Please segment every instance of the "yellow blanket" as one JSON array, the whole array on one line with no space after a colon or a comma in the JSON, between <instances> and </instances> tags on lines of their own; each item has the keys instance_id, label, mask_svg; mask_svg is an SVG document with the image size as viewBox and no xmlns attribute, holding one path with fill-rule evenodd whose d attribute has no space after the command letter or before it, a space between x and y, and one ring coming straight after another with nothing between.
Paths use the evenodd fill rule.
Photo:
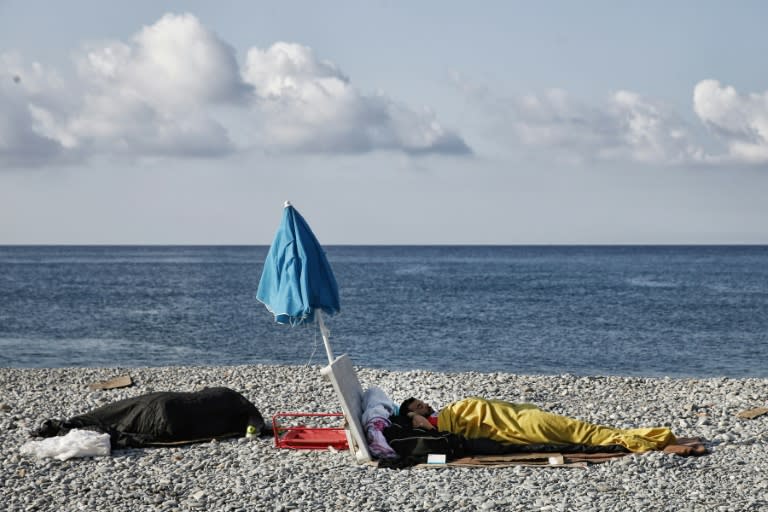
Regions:
<instances>
[{"instance_id":1,"label":"yellow blanket","mask_svg":"<svg viewBox=\"0 0 768 512\"><path fill-rule=\"evenodd\" d=\"M531 404L516 404L499 400L488 400L474 397L451 403L440 411L438 417L438 430L462 435L468 438L490 438L504 443L517 444L536 444L545 443L568 444L580 444L598 446L617 444L625 447L632 452L642 452L661 449L675 442L675 438L670 429L662 427L629 429L617 429L588 423L575 419L546 412Z\"/></svg>"}]
</instances>

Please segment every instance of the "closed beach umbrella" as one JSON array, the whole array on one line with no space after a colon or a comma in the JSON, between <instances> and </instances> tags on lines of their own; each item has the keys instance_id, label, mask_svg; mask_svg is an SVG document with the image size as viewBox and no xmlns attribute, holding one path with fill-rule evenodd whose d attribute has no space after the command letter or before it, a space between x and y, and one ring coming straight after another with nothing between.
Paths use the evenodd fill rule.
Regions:
<instances>
[{"instance_id":1,"label":"closed beach umbrella","mask_svg":"<svg viewBox=\"0 0 768 512\"><path fill-rule=\"evenodd\" d=\"M329 335L323 320L323 312L331 316L341 311L337 282L323 249L305 220L287 200L284 207L282 220L266 258L256 297L275 317L277 323L296 325L313 322L317 320L330 364L334 360L328 339Z\"/></svg>"}]
</instances>

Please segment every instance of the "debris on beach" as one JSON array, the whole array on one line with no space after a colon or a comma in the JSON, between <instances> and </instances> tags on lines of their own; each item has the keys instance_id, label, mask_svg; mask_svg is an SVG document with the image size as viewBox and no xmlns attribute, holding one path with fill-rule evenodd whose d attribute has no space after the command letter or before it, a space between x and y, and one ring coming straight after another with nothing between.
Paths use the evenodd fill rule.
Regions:
<instances>
[{"instance_id":1,"label":"debris on beach","mask_svg":"<svg viewBox=\"0 0 768 512\"><path fill-rule=\"evenodd\" d=\"M93 383L88 386L90 390L111 389L121 388L126 387L132 386L133 382L131 376L128 374L124 374L104 381Z\"/></svg>"},{"instance_id":2,"label":"debris on beach","mask_svg":"<svg viewBox=\"0 0 768 512\"><path fill-rule=\"evenodd\" d=\"M739 412L736 416L743 419L754 419L765 414L768 414L768 408L764 407L759 407L747 410Z\"/></svg>"}]
</instances>

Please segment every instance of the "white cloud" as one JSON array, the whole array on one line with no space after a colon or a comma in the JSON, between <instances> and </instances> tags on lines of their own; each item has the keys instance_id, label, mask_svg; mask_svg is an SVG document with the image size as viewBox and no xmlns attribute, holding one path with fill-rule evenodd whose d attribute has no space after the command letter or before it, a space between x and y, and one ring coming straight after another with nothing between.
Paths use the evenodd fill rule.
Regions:
<instances>
[{"instance_id":1,"label":"white cloud","mask_svg":"<svg viewBox=\"0 0 768 512\"><path fill-rule=\"evenodd\" d=\"M244 80L252 85L258 100L262 132L270 147L298 151L359 153L378 149L397 150L412 154L425 153L467 153L469 149L462 139L439 124L432 113L427 111L417 112L382 95L365 95L357 91L334 64L318 59L309 47L281 42L273 45L267 50L253 48L249 50L243 72Z\"/></svg>"},{"instance_id":2,"label":"white cloud","mask_svg":"<svg viewBox=\"0 0 768 512\"><path fill-rule=\"evenodd\" d=\"M115 42L87 49L76 58L77 76L68 83L36 63L26 67L17 55L3 55L2 62L14 75L14 84L24 92L4 99L11 103L2 122L6 126L0 157L22 166L34 163L59 162L101 154L137 157L161 155L190 156L215 156L230 152L233 148L224 126L211 115L212 108L221 103L244 101L249 88L242 82L232 49L207 30L191 15L166 15L153 25L142 29L135 37L131 45Z\"/></svg>"},{"instance_id":3,"label":"white cloud","mask_svg":"<svg viewBox=\"0 0 768 512\"><path fill-rule=\"evenodd\" d=\"M158 111L175 113L187 108L218 101L225 102L235 101L245 93L247 89L240 78L234 50L206 28L191 14L179 15L167 14L153 25L143 28L134 38L133 45L118 43L89 51L81 63L81 70L86 80L103 92L109 92L115 87L142 100Z\"/></svg>"},{"instance_id":4,"label":"white cloud","mask_svg":"<svg viewBox=\"0 0 768 512\"><path fill-rule=\"evenodd\" d=\"M489 86L477 86L456 73L453 78L455 84L482 112L487 122L494 127L487 131L508 148L514 148L525 154L578 164L591 161L608 161L650 163L658 165L768 165L768 91L762 93L740 94L733 86L725 86L715 80L703 80L696 85L693 92L693 111L703 123L697 126L686 123L666 104L630 91L622 90L610 95L603 103L591 105L580 101L562 90L552 89L539 94L508 96L496 93ZM706 126L718 138L694 137L693 132ZM725 142L726 153L718 142Z\"/></svg>"},{"instance_id":5,"label":"white cloud","mask_svg":"<svg viewBox=\"0 0 768 512\"><path fill-rule=\"evenodd\" d=\"M78 146L83 145L96 152L156 155L212 156L227 153L233 149L225 127L211 115L211 106L221 103L236 103L244 99L247 88L241 81L233 49L208 30L193 16L167 14L153 25L142 29L135 37L132 46L118 42L89 50L78 59L78 68L84 91L81 106L66 121L66 130Z\"/></svg>"},{"instance_id":6,"label":"white cloud","mask_svg":"<svg viewBox=\"0 0 768 512\"><path fill-rule=\"evenodd\" d=\"M167 14L155 23L140 30L129 43L116 41L90 45L75 56L76 77L67 83L38 65L25 66L18 56L1 56L5 69L11 70L5 88L17 86L24 94L2 95L0 101L5 104L0 143L0 159L22 165L28 162L102 155L196 157L211 157L254 148L264 151L346 153L387 150L409 153L465 153L470 151L462 138L440 125L430 111L415 111L382 95L366 95L358 91L333 63L317 59L311 49L296 44L278 43L266 50L250 49L243 69L238 65L234 50L191 14ZM20 83L11 79L19 74Z\"/></svg>"},{"instance_id":7,"label":"white cloud","mask_svg":"<svg viewBox=\"0 0 768 512\"><path fill-rule=\"evenodd\" d=\"M616 125L620 143L613 148L607 148L608 155L615 151L633 161L661 163L679 163L697 159L701 151L691 143L687 130L681 121L677 119L670 109L661 104L642 97L634 92L620 91L611 96L608 111Z\"/></svg>"},{"instance_id":8,"label":"white cloud","mask_svg":"<svg viewBox=\"0 0 768 512\"><path fill-rule=\"evenodd\" d=\"M696 85L693 96L694 110L701 120L725 141L728 148L728 155L709 157L713 160L758 164L768 163L768 92L740 95L733 86L724 86L716 80L703 80Z\"/></svg>"},{"instance_id":9,"label":"white cloud","mask_svg":"<svg viewBox=\"0 0 768 512\"><path fill-rule=\"evenodd\" d=\"M62 148L56 137L51 136L45 126L45 120L40 118L38 114L43 106L54 107L59 104L55 96L65 96L60 78L36 62L25 64L19 55L11 53L0 54L0 163L2 167L19 166L34 166L41 165L62 154Z\"/></svg>"}]
</instances>

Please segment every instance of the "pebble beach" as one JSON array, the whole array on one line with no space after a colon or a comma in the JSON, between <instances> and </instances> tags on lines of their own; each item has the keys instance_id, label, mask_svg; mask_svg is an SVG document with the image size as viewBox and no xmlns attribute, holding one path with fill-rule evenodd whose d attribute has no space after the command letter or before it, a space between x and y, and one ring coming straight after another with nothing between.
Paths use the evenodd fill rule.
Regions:
<instances>
[{"instance_id":1,"label":"pebble beach","mask_svg":"<svg viewBox=\"0 0 768 512\"><path fill-rule=\"evenodd\" d=\"M737 416L738 412L768 405L768 379L592 377L569 375L523 375L504 373L445 373L357 368L362 387L378 385L397 401L414 395L438 407L469 395L535 404L552 412L617 427L668 426L680 437L704 437L709 455L688 458L657 452L629 456L585 467L421 468L398 470L355 464L348 451L277 449L273 437L239 438L172 447L114 450L110 456L67 460L41 459L20 453L21 446L32 439L28 433L46 418L68 418L114 401L156 391L192 391L222 385L238 391L255 404L268 422L277 412L336 412L341 410L330 385L321 377L318 366L283 366L253 365L218 367L0 369L0 441L3 451L0 473L0 502L4 511L57 510L165 511L182 510L231 511L334 511L357 510L400 511L570 510L619 511L633 510L722 511L768 510L768 414L748 420ZM129 373L134 383L131 387L93 391L89 384Z\"/></svg>"}]
</instances>

